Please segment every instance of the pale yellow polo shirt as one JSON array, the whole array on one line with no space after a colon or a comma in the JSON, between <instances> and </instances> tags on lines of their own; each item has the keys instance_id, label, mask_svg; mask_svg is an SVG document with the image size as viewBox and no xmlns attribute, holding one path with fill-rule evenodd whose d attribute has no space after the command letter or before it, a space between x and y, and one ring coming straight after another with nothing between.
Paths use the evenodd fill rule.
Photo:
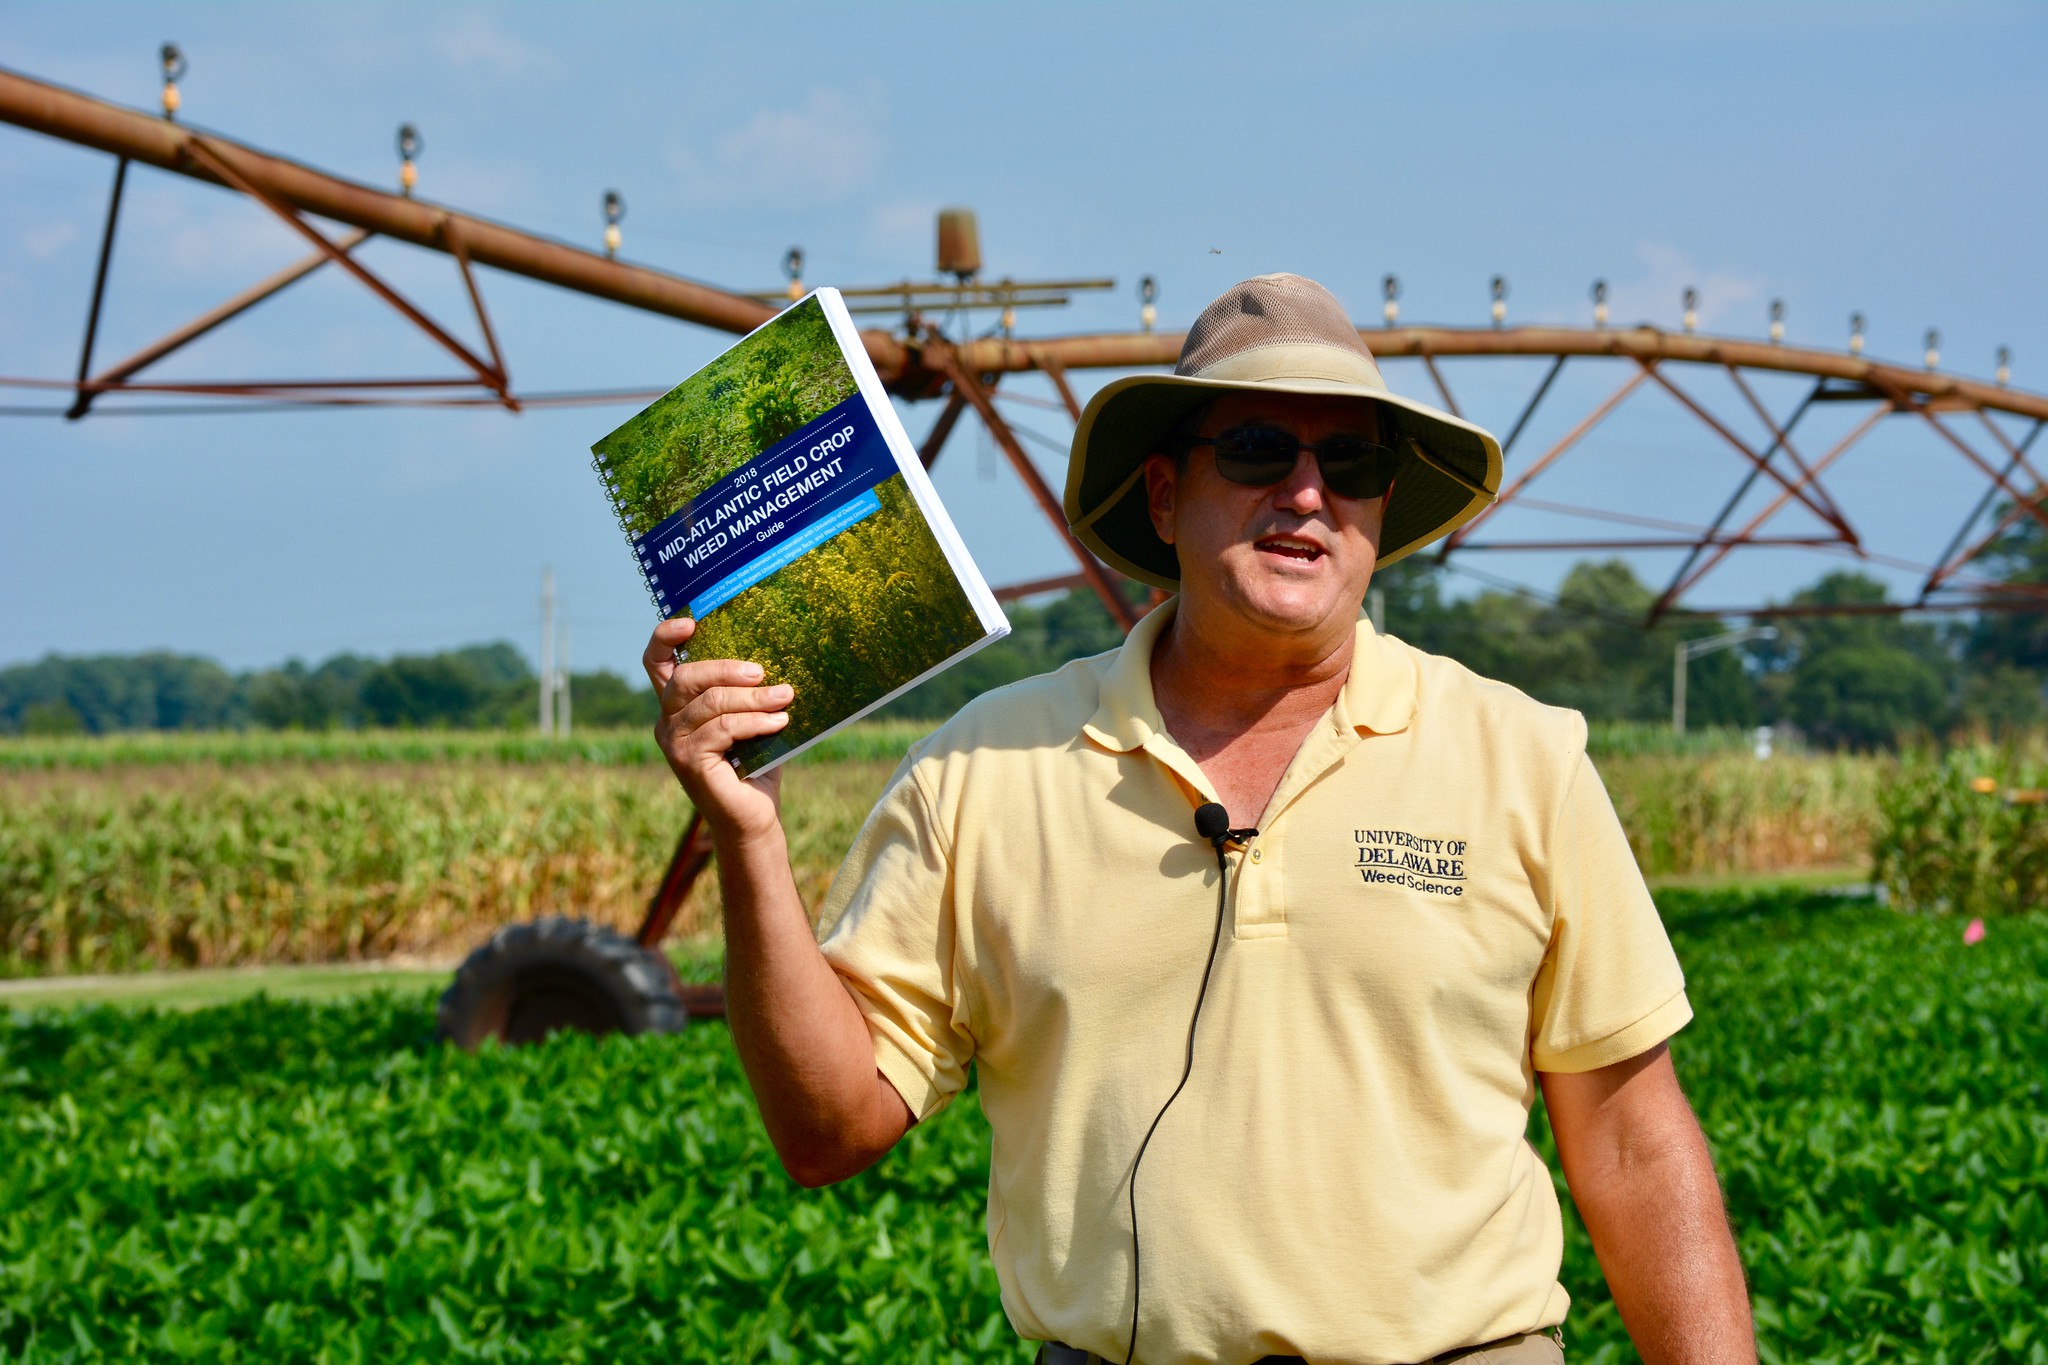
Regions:
<instances>
[{"instance_id":1,"label":"pale yellow polo shirt","mask_svg":"<svg viewBox=\"0 0 2048 1365\"><path fill-rule=\"evenodd\" d=\"M1272 1352L1322 1362L1404 1362L1561 1322L1569 1300L1559 1282L1562 1224L1550 1174L1524 1137L1536 1070L1585 1071L1645 1052L1691 1018L1680 969L1585 746L1584 721L1359 624L1349 681L1289 767L1249 849L1232 856L1227 926L1198 1030L1192 1079L1153 1137L1138 1184L1143 1280L1140 1360L1240 1365ZM867 1017L879 1068L921 1119L947 1104L974 1063L993 1138L987 1233L1007 1315L1018 1332L1123 1359L1134 1287L1127 1183L1140 1138L1177 1082L1217 910L1216 858L1194 832L1194 808L1216 797L1204 774L1165 731L1150 688L1149 658L1172 604L1151 613L1120 649L983 696L913 750L859 835L826 900L824 949Z\"/></svg>"}]
</instances>

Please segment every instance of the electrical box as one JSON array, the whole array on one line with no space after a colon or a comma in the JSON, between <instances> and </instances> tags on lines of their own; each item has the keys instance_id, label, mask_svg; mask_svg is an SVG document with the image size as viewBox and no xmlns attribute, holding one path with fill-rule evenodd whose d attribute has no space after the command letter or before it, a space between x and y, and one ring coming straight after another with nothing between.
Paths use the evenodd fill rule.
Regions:
<instances>
[{"instance_id":1,"label":"electrical box","mask_svg":"<svg viewBox=\"0 0 2048 1365\"><path fill-rule=\"evenodd\" d=\"M977 220L973 210L961 206L941 209L938 216L937 267L940 274L951 274L964 281L976 276L981 268Z\"/></svg>"}]
</instances>

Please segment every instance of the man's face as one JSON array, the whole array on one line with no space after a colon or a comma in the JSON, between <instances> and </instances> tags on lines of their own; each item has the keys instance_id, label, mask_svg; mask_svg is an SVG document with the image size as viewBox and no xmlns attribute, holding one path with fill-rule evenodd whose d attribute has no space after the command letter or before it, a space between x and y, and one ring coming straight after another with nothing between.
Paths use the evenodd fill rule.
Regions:
<instances>
[{"instance_id":1,"label":"man's face","mask_svg":"<svg viewBox=\"0 0 2048 1365\"><path fill-rule=\"evenodd\" d=\"M1301 451L1288 477L1269 487L1234 484L1218 474L1210 446L1197 444L1180 470L1167 455L1150 456L1145 467L1149 504L1156 531L1179 551L1183 597L1189 606L1216 607L1266 632L1292 634L1354 621L1376 561L1386 497L1353 500L1326 488L1313 451ZM1378 440L1377 408L1369 400L1228 392L1212 406L1198 436L1212 437L1235 426L1254 423L1276 425L1309 446L1339 432Z\"/></svg>"}]
</instances>

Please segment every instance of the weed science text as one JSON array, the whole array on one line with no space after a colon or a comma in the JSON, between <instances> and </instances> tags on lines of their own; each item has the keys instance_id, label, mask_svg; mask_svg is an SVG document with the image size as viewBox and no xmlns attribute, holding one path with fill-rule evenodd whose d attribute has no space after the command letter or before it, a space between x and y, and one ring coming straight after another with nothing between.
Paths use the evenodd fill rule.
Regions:
<instances>
[{"instance_id":1,"label":"weed science text","mask_svg":"<svg viewBox=\"0 0 2048 1365\"><path fill-rule=\"evenodd\" d=\"M1460 897L1465 893L1467 844L1464 840L1421 837L1405 831L1384 829L1354 829L1356 855L1354 864L1364 884L1401 886L1447 897Z\"/></svg>"}]
</instances>

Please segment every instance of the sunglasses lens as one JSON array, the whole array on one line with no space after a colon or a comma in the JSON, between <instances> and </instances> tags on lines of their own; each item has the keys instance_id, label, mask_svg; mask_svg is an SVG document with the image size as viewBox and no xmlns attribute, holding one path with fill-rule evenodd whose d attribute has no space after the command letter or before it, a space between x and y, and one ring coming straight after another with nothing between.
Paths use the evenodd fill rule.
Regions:
<instances>
[{"instance_id":1,"label":"sunglasses lens","mask_svg":"<svg viewBox=\"0 0 2048 1365\"><path fill-rule=\"evenodd\" d=\"M1249 486L1269 486L1283 480L1293 468L1300 445L1293 435L1276 427L1259 425L1233 428L1222 433L1214 440L1214 454L1218 472L1230 481Z\"/></svg>"},{"instance_id":2,"label":"sunglasses lens","mask_svg":"<svg viewBox=\"0 0 2048 1365\"><path fill-rule=\"evenodd\" d=\"M1241 485L1264 487L1279 483L1292 472L1302 445L1294 434L1274 425L1249 425L1229 429L1213 439L1216 468L1223 477ZM1397 473L1402 459L1396 451L1359 436L1333 435L1314 447L1323 481L1333 492L1348 498L1363 499L1383 496Z\"/></svg>"},{"instance_id":3,"label":"sunglasses lens","mask_svg":"<svg viewBox=\"0 0 2048 1365\"><path fill-rule=\"evenodd\" d=\"M1342 496L1355 499L1379 497L1386 493L1398 468L1399 458L1396 452L1387 447L1355 437L1335 436L1325 440L1316 448L1323 481L1333 491Z\"/></svg>"}]
</instances>

